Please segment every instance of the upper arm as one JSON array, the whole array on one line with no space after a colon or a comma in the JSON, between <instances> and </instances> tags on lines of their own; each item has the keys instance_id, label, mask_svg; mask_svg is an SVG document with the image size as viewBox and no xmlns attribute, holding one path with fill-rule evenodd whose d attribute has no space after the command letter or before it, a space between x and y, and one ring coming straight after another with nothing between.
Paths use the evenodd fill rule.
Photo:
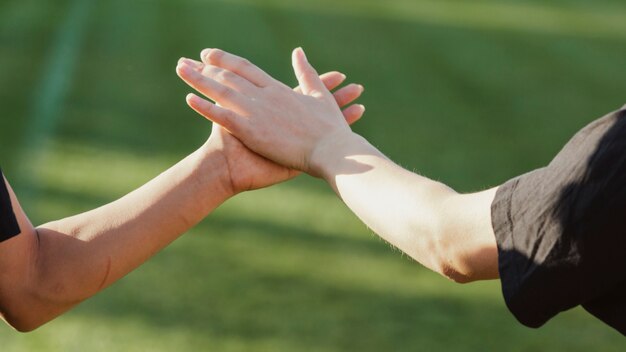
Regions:
<instances>
[{"instance_id":1,"label":"upper arm","mask_svg":"<svg viewBox=\"0 0 626 352\"><path fill-rule=\"evenodd\" d=\"M0 315L13 326L20 330L26 330L19 313L23 311L28 300L26 298L34 278L35 256L37 245L37 237L36 232L20 205L16 197L7 180L0 176L1 182L5 182L7 187L12 207L20 229L20 234L0 243Z\"/></svg>"}]
</instances>

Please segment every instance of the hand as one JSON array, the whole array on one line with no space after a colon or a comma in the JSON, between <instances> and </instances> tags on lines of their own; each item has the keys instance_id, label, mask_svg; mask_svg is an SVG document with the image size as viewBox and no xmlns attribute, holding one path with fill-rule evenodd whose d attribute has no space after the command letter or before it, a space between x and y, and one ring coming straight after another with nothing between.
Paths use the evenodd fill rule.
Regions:
<instances>
[{"instance_id":1,"label":"hand","mask_svg":"<svg viewBox=\"0 0 626 352\"><path fill-rule=\"evenodd\" d=\"M233 194L244 191L266 187L295 177L300 172L277 164L253 152L221 126L214 123L211 135L205 146L209 150L219 150L223 155L227 167ZM334 95L337 104L342 107L357 99L363 91L360 85L351 84L337 91ZM182 59L187 61L188 65L205 76L212 77L221 74L223 70L204 63L188 59ZM345 79L345 75L338 72L330 72L319 76L327 89L331 90L339 86ZM354 105L343 111L344 119L351 124L361 118L365 109L360 105ZM296 87L293 91L300 93L302 88Z\"/></svg>"},{"instance_id":2,"label":"hand","mask_svg":"<svg viewBox=\"0 0 626 352\"><path fill-rule=\"evenodd\" d=\"M353 101L355 89L360 96L363 87L356 85L349 85L332 94L314 69L308 62L303 51L297 48L293 54L293 67L300 85L301 94L273 78L263 71L246 60L218 49L206 49L202 54L204 65L201 71L196 62L186 59L181 60L177 69L179 76L192 87L217 103L213 104L190 93L187 99L188 104L200 114L222 126L244 143L250 149L286 167L316 174L312 161L314 152L328 140L347 137L352 134L348 124L352 117L362 115L364 109L362 105L352 105L342 112L339 107Z\"/></svg>"}]
</instances>

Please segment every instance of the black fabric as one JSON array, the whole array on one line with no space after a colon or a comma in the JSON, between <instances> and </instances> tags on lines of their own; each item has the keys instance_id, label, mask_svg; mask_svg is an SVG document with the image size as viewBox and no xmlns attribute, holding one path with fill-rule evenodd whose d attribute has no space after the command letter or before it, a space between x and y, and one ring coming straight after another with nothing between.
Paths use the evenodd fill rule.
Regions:
<instances>
[{"instance_id":1,"label":"black fabric","mask_svg":"<svg viewBox=\"0 0 626 352\"><path fill-rule=\"evenodd\" d=\"M14 214L9 195L4 179L1 168L0 171L0 242L4 241L11 238L20 233L20 230L16 219Z\"/></svg>"},{"instance_id":2,"label":"black fabric","mask_svg":"<svg viewBox=\"0 0 626 352\"><path fill-rule=\"evenodd\" d=\"M499 252L499 267L504 298L509 309L522 324L532 327L539 327L560 312L581 305L590 313L626 335L626 110L622 109L595 121L577 133L552 161L549 165L509 181L499 188L492 205L492 221Z\"/></svg>"}]
</instances>

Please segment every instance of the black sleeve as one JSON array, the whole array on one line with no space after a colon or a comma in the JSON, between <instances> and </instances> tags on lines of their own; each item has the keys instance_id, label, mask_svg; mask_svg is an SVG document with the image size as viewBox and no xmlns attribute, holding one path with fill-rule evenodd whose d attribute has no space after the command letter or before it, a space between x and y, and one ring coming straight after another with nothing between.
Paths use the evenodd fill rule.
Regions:
<instances>
[{"instance_id":1,"label":"black sleeve","mask_svg":"<svg viewBox=\"0 0 626 352\"><path fill-rule=\"evenodd\" d=\"M20 230L12 208L10 197L7 189L1 169L0 170L0 242L4 241L17 235L20 233Z\"/></svg>"},{"instance_id":2,"label":"black sleeve","mask_svg":"<svg viewBox=\"0 0 626 352\"><path fill-rule=\"evenodd\" d=\"M626 110L620 110L595 121L577 133L546 168L539 169L509 181L499 188L492 205L492 222L499 252L499 268L503 293L507 306L520 322L531 327L538 327L562 311L581 305L589 312L626 335Z\"/></svg>"}]
</instances>

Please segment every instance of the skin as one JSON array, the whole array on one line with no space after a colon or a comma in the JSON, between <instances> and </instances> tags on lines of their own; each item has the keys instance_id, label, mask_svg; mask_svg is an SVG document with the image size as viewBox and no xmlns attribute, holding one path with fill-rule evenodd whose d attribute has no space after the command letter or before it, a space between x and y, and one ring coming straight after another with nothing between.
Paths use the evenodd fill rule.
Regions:
<instances>
[{"instance_id":1,"label":"skin","mask_svg":"<svg viewBox=\"0 0 626 352\"><path fill-rule=\"evenodd\" d=\"M266 187L289 179L297 175L297 171L277 164L253 152L218 125L214 125L210 137L199 149L146 184L118 200L94 210L34 227L31 223L6 179L12 203L21 231L19 235L0 243L0 314L5 321L20 332L30 331L51 320L120 279L180 236L210 213L223 202L241 192ZM362 88L356 85L349 85L337 91L338 109L360 96ZM339 86L346 77L341 73L331 72L320 77L329 90ZM362 116L365 109L361 106L345 109L342 115L348 122L354 122ZM302 94L298 87L293 94Z\"/></svg>"},{"instance_id":2,"label":"skin","mask_svg":"<svg viewBox=\"0 0 626 352\"><path fill-rule=\"evenodd\" d=\"M352 211L368 226L384 239L427 267L457 282L467 282L498 277L496 241L491 224L490 206L498 188L470 194L460 194L445 185L408 171L395 164L362 137L351 131L330 93L308 61L301 48L294 50L292 58L294 69L303 94L297 94L246 60L218 49L204 49L201 60L212 69L199 72L183 61L178 70L179 76L192 87L215 103L192 94L187 97L188 104L201 115L224 127L252 150L280 164L323 178Z\"/></svg>"}]
</instances>

